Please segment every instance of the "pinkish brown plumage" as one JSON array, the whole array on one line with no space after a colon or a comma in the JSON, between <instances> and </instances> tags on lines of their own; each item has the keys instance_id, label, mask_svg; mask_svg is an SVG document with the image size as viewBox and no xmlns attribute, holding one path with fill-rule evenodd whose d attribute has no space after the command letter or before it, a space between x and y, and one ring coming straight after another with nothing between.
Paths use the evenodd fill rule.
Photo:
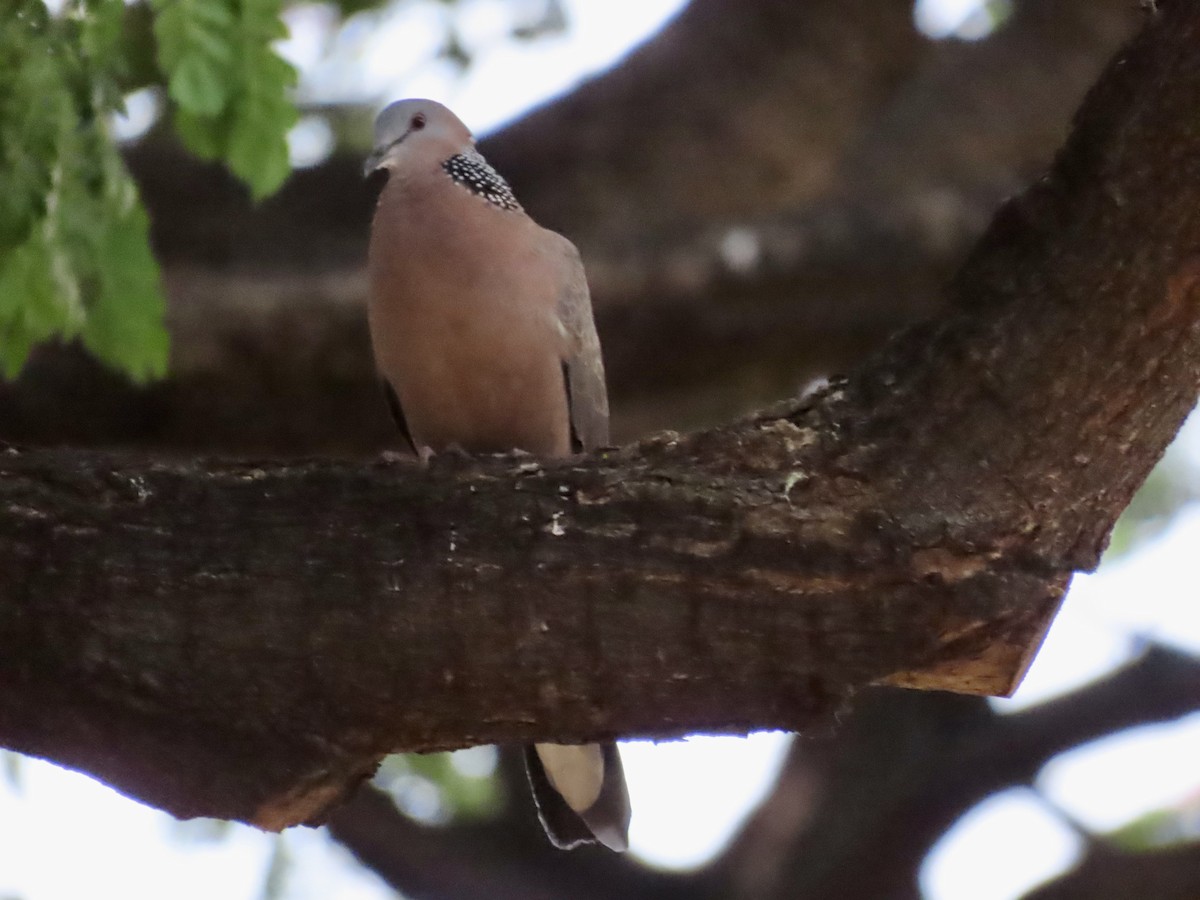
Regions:
<instances>
[{"instance_id":1,"label":"pinkish brown plumage","mask_svg":"<svg viewBox=\"0 0 1200 900\"><path fill-rule=\"evenodd\" d=\"M388 173L373 220L369 254L371 335L377 366L392 396L393 413L419 455L456 446L468 452L503 452L516 449L548 457L601 447L608 442L608 410L601 356L583 266L572 243L529 219L504 180L477 154L469 130L447 108L430 100L405 100L387 106L376 121L376 148L367 162L367 174L383 169ZM626 847L630 805L615 744L565 747L543 743L527 749L530 778L548 836L561 847L597 839L614 850Z\"/></svg>"}]
</instances>

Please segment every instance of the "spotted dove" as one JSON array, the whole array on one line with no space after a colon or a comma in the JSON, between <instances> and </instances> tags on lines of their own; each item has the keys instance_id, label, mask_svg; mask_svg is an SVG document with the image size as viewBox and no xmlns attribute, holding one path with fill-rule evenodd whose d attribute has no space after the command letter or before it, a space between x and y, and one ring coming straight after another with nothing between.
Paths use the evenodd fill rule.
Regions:
<instances>
[{"instance_id":1,"label":"spotted dove","mask_svg":"<svg viewBox=\"0 0 1200 900\"><path fill-rule=\"evenodd\" d=\"M552 458L604 446L608 439L608 408L602 361L583 266L572 242L536 224L524 211L504 179L479 155L469 130L449 109L431 100L411 99L392 103L381 112L375 124L375 149L366 162L366 175L387 174L373 219L369 250L369 319L374 356L394 416L411 450L422 457L454 447L469 452L523 451ZM529 778L544 828L553 844L566 848L596 840L615 850L625 850L631 809L616 744L574 746L538 743L525 749Z\"/></svg>"}]
</instances>

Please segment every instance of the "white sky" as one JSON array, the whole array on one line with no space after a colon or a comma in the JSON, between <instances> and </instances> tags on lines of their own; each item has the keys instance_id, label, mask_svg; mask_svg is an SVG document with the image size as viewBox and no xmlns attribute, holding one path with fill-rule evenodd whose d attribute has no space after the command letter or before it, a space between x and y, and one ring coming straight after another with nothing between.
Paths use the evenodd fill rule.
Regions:
<instances>
[{"instance_id":1,"label":"white sky","mask_svg":"<svg viewBox=\"0 0 1200 900\"><path fill-rule=\"evenodd\" d=\"M431 62L447 12L435 2L410 5L388 21L365 20L342 38L337 52L354 64L320 65L319 25L329 11L316 5L291 14L294 35L286 51L298 63L318 70L306 83L310 98L357 96L383 103L404 96L428 96L450 104L477 133L489 129L616 60L677 10L683 0L642 0L616 5L604 0L567 0L570 29L565 35L515 47L503 39L507 4L494 0L470 0L461 22L464 41L475 51L475 64L461 80L449 66ZM238 900L259 898L273 841L248 827L232 825L229 837L214 841L178 840L179 824L82 776L29 760L22 762L19 790L0 779L0 894L35 900L120 896L125 900ZM1200 653L1200 604L1196 604L1200 507L1181 514L1161 537L1096 575L1078 577L1047 641L1017 697L1000 707L1017 708L1077 686L1129 658L1139 634L1170 641ZM785 735L764 734L746 738L700 738L669 744L629 743L623 753L635 809L631 838L633 853L662 866L695 866L718 849L771 784L788 742ZM1108 829L1200 790L1200 715L1172 725L1140 729L1082 747L1050 764L1039 778L1038 790L1087 827ZM1008 900L1065 867L1078 850L1078 838L1031 790L1011 790L974 809L939 843L921 871L928 900ZM380 900L393 895L318 832L300 828L285 836L295 867L288 896L294 900ZM978 8L978 0L920 0L918 19L930 33L955 34ZM1193 461L1200 466L1200 426L1193 424L1184 440Z\"/></svg>"}]
</instances>

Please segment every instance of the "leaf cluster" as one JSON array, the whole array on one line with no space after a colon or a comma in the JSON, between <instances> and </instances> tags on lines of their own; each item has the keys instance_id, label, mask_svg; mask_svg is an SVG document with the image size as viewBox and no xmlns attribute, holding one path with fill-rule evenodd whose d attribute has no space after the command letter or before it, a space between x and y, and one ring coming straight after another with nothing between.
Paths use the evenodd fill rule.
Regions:
<instances>
[{"instance_id":1,"label":"leaf cluster","mask_svg":"<svg viewBox=\"0 0 1200 900\"><path fill-rule=\"evenodd\" d=\"M296 83L296 71L273 50L272 42L287 35L281 19L281 0L150 0L159 66L167 80L168 94L174 105L176 129L188 148L203 158L223 161L250 187L256 199L276 191L290 171L286 135L298 117L289 93Z\"/></svg>"},{"instance_id":2,"label":"leaf cluster","mask_svg":"<svg viewBox=\"0 0 1200 900\"><path fill-rule=\"evenodd\" d=\"M55 13L42 0L0 0L0 377L16 377L36 344L52 338L78 339L100 359L140 381L164 375L168 353L160 272L150 250L148 217L119 152L113 126L129 87L160 77L167 86L175 128L187 146L203 157L224 161L259 199L275 190L290 172L286 136L297 117L291 94L297 75L272 46L284 33L280 0L151 0L147 6L127 7L123 0L69 0ZM153 36L153 61L143 52L147 33Z\"/></svg>"}]
</instances>

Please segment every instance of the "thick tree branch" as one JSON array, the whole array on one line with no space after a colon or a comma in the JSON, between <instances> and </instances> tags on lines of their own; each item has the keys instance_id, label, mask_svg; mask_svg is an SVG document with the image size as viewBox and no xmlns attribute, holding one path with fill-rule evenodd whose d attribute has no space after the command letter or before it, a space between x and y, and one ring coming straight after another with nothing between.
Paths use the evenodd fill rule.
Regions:
<instances>
[{"instance_id":1,"label":"thick tree branch","mask_svg":"<svg viewBox=\"0 0 1200 900\"><path fill-rule=\"evenodd\" d=\"M1109 69L1082 109L1073 136L1049 176L1003 209L953 285L949 314L894 341L855 376L815 396L734 426L553 464L443 460L424 472L411 465L167 463L63 451L9 451L0 457L0 735L9 746L85 769L180 815L209 814L277 827L319 815L392 749L437 749L479 742L805 727L855 685L875 682L1002 692L1017 678L1073 571L1094 567L1112 524L1194 403L1200 381L1200 146L1192 103L1200 88L1200 3L1177 0Z\"/></svg>"}]
</instances>

